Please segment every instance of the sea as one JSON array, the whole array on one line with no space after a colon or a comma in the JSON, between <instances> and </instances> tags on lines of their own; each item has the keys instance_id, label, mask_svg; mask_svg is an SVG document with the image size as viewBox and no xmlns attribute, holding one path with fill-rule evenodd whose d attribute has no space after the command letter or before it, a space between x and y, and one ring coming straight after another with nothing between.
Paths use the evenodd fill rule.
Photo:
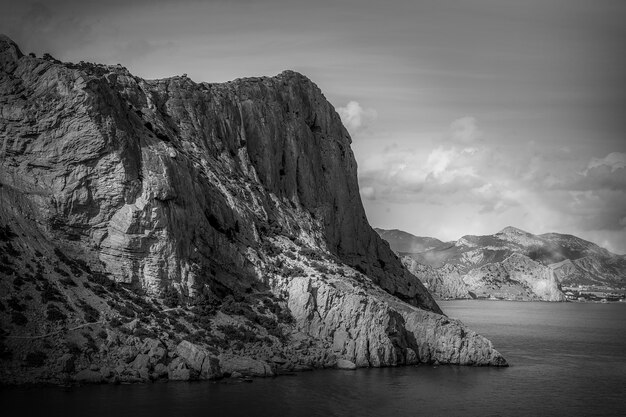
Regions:
<instances>
[{"instance_id":1,"label":"sea","mask_svg":"<svg viewBox=\"0 0 626 417\"><path fill-rule=\"evenodd\" d=\"M90 416L134 417L147 416L255 416L351 416L626 416L626 303L556 303L473 300L469 301L443 301L439 304L447 315L460 319L472 328L490 339L511 365L507 368L420 365L408 367L361 369L355 371L323 370L237 383L199 381L125 385L107 385L66 388L1 388L0 401L3 416Z\"/></svg>"}]
</instances>

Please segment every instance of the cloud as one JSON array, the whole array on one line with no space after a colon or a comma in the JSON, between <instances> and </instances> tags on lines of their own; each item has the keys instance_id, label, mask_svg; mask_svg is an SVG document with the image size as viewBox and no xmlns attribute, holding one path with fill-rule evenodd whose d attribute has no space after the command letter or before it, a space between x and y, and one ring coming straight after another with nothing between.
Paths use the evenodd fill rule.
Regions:
<instances>
[{"instance_id":1,"label":"cloud","mask_svg":"<svg viewBox=\"0 0 626 417\"><path fill-rule=\"evenodd\" d=\"M599 167L606 167L610 168L610 171L613 172L618 169L626 168L626 153L613 152L602 158L592 158L583 174L586 175L594 168Z\"/></svg>"},{"instance_id":2,"label":"cloud","mask_svg":"<svg viewBox=\"0 0 626 417\"><path fill-rule=\"evenodd\" d=\"M532 142L505 147L499 143L482 140L478 122L474 117L464 117L453 122L434 135L450 138L428 149L412 149L408 147L390 146L360 162L359 180L366 205L386 203L392 207L408 207L399 211L414 213L412 222L421 224L425 229L434 230L432 224L440 224L440 231L454 224L458 230L458 236L472 232L469 226L480 227L480 233L493 233L504 226L513 225L536 233L555 232L568 233L592 240L618 252L624 252L626 237L620 238L620 231L625 231L626 184L625 153L613 152L602 158L585 159L573 152ZM412 229L412 233L420 233L420 229ZM450 231L439 235L449 237ZM375 195L376 202L370 202Z\"/></svg>"},{"instance_id":3,"label":"cloud","mask_svg":"<svg viewBox=\"0 0 626 417\"><path fill-rule=\"evenodd\" d=\"M343 123L348 130L353 135L367 128L370 123L376 119L378 113L373 109L365 109L356 101L349 101L346 106L337 108L337 111L340 116Z\"/></svg>"},{"instance_id":4,"label":"cloud","mask_svg":"<svg viewBox=\"0 0 626 417\"><path fill-rule=\"evenodd\" d=\"M466 116L453 121L450 125L450 138L452 142L463 144L470 144L481 138L482 132L478 128L474 117Z\"/></svg>"},{"instance_id":5,"label":"cloud","mask_svg":"<svg viewBox=\"0 0 626 417\"><path fill-rule=\"evenodd\" d=\"M363 198L369 200L376 200L376 190L372 187L361 187L360 189L360 193Z\"/></svg>"},{"instance_id":6,"label":"cloud","mask_svg":"<svg viewBox=\"0 0 626 417\"><path fill-rule=\"evenodd\" d=\"M463 140L463 145L458 144L445 143L428 151L391 146L363 161L360 166L360 182L362 186L373 189L377 199L406 203L421 202L437 205L468 203L477 204L482 211L503 210L517 203L511 197L509 177L499 173L511 169L511 165L502 156L483 145L466 146L469 139L476 140L479 136L476 121L472 116L452 122L452 132L456 132L456 140Z\"/></svg>"}]
</instances>

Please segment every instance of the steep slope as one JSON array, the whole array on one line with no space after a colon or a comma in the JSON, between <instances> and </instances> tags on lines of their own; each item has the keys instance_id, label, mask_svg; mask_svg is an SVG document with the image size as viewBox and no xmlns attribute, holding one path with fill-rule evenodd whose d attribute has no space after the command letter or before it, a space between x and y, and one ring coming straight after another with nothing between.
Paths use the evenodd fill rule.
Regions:
<instances>
[{"instance_id":1,"label":"steep slope","mask_svg":"<svg viewBox=\"0 0 626 417\"><path fill-rule=\"evenodd\" d=\"M471 294L457 266L447 264L439 268L435 268L429 265L421 264L409 256L402 256L401 260L407 269L420 280L429 291L436 297L440 299L468 299L476 297Z\"/></svg>"},{"instance_id":2,"label":"steep slope","mask_svg":"<svg viewBox=\"0 0 626 417\"><path fill-rule=\"evenodd\" d=\"M534 261L522 254L514 253L502 262L487 264L475 269L470 270L463 278L469 291L479 297L493 297L511 300L565 301L565 297L559 288L557 279L552 270Z\"/></svg>"},{"instance_id":3,"label":"steep slope","mask_svg":"<svg viewBox=\"0 0 626 417\"><path fill-rule=\"evenodd\" d=\"M249 78L222 84L195 83L185 76L158 80L141 80L120 66L66 63L23 55L10 38L0 38L0 208L2 296L0 303L2 382L78 380L95 381L208 378L238 374L269 375L276 372L337 365L339 358L363 367L430 362L495 365L506 363L489 341L444 316L424 286L405 269L386 243L369 226L359 197L355 163L349 137L336 112L315 84L300 74L288 71L274 77Z\"/></svg>"}]
</instances>

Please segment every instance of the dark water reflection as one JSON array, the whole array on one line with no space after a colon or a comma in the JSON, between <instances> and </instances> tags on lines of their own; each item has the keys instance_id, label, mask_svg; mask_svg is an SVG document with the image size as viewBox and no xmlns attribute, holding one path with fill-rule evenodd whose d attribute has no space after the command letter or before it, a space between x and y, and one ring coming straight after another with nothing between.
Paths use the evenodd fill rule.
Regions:
<instances>
[{"instance_id":1,"label":"dark water reflection","mask_svg":"<svg viewBox=\"0 0 626 417\"><path fill-rule=\"evenodd\" d=\"M460 318L470 326L490 338L513 366L504 369L445 366L426 366L345 371L316 371L289 377L256 380L252 383L228 384L203 382L116 386L89 386L65 390L57 388L5 389L0 395L3 410L17 410L5 415L86 416L350 416L417 416L421 415L480 416L578 415L591 416L626 415L626 304L567 304L461 301L440 303L449 316Z\"/></svg>"}]
</instances>

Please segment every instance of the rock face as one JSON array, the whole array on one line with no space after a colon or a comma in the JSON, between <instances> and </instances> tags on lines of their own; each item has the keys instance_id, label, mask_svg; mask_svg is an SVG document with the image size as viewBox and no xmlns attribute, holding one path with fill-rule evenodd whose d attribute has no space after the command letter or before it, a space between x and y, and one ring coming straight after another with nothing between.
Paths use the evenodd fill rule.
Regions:
<instances>
[{"instance_id":1,"label":"rock face","mask_svg":"<svg viewBox=\"0 0 626 417\"><path fill-rule=\"evenodd\" d=\"M454 332L440 330L441 311L421 282L407 271L389 247L369 226L359 197L355 163L348 134L335 111L312 81L290 70L273 77L241 79L222 84L195 83L186 76L144 81L120 66L66 63L23 55L12 41L0 38L0 245L14 257L2 259L4 304L18 308L1 312L10 334L48 332L36 302L46 305L54 327L75 319L78 311L107 337L108 350L97 353L101 358L119 357L121 362L108 363L122 380L168 374L173 379L210 378L223 372L214 358L231 358L235 341L256 360L264 361L275 355L295 355L282 365L287 369L335 365L338 358L353 360L359 366L380 366L446 359L434 350L439 337L456 337L467 352L451 360L455 363L500 365L505 362L486 340L477 344L461 324L448 325ZM163 335L168 330L167 356L155 362L145 348L127 338ZM334 304L312 311L310 302L326 292ZM133 346L146 357L123 359L120 345ZM344 287L359 292L358 306ZM349 317L369 305L358 321ZM7 350L15 349L18 342L7 339ZM194 341L174 343L175 338L188 339L192 334ZM172 312L161 303L179 306ZM341 346L340 332L348 333ZM476 347L480 357L467 350Z\"/></svg>"},{"instance_id":2,"label":"rock face","mask_svg":"<svg viewBox=\"0 0 626 417\"><path fill-rule=\"evenodd\" d=\"M551 268L542 265L521 254L514 253L503 261L499 263L487 264L468 272L463 279L467 286L468 290L477 296L485 298L490 297L513 300L565 301L565 297L559 288L558 281Z\"/></svg>"},{"instance_id":3,"label":"rock face","mask_svg":"<svg viewBox=\"0 0 626 417\"><path fill-rule=\"evenodd\" d=\"M447 264L440 268L435 268L429 265L422 264L418 262L410 256L402 256L401 260L404 266L423 283L428 290L436 297L442 299L467 299L472 298L467 285L464 280L464 276L458 266Z\"/></svg>"},{"instance_id":4,"label":"rock face","mask_svg":"<svg viewBox=\"0 0 626 417\"><path fill-rule=\"evenodd\" d=\"M391 248L401 254L403 264L426 285L437 298L465 298L467 294L474 296L527 300L562 301L564 297L560 290L560 285L598 285L621 288L625 282L626 264L623 257L613 254L594 244L574 236L552 233L535 235L513 227L508 227L493 235L483 236L465 236L455 242L441 244L436 247L415 253L401 253L405 245L390 238ZM388 231L377 230L383 236L389 235ZM416 237L412 240L432 239Z\"/></svg>"},{"instance_id":5,"label":"rock face","mask_svg":"<svg viewBox=\"0 0 626 417\"><path fill-rule=\"evenodd\" d=\"M221 377L222 375L219 364L219 360L215 357L211 356L209 352L201 347L183 339L178 345L176 349L177 354L186 362L188 366L199 374L200 379L215 379Z\"/></svg>"},{"instance_id":6,"label":"rock face","mask_svg":"<svg viewBox=\"0 0 626 417\"><path fill-rule=\"evenodd\" d=\"M350 146L350 139L336 112L315 84L299 74L287 71L274 78L251 78L223 84L197 84L184 76L149 82L133 76L124 68L65 65L21 55L15 44L3 42L2 113L5 121L1 155L3 163L0 180L7 189L27 196L46 227L62 237L83 241L98 251L99 258L118 281L134 283L154 293L175 282L188 294L213 279L230 286L233 271L252 269L241 250L270 232L302 236L373 278L382 288L412 304L439 311L429 294L404 268L367 222L358 192L355 161Z\"/></svg>"},{"instance_id":7,"label":"rock face","mask_svg":"<svg viewBox=\"0 0 626 417\"><path fill-rule=\"evenodd\" d=\"M340 281L321 282L307 278L292 280L289 284L289 306L302 330L323 339L332 340L332 349L336 354L360 367L368 366L403 365L438 362L442 363L480 365L506 365L505 361L488 340L464 327L459 321L413 307L373 288L366 292L359 288L353 280L344 278Z\"/></svg>"}]
</instances>

